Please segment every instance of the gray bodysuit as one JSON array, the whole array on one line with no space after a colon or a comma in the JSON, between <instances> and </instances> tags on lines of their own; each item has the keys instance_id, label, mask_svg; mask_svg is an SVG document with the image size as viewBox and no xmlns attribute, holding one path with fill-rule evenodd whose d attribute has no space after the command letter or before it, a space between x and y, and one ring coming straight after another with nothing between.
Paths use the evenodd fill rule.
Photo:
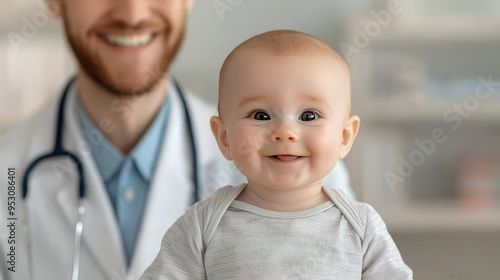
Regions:
<instances>
[{"instance_id":1,"label":"gray bodysuit","mask_svg":"<svg viewBox=\"0 0 500 280\"><path fill-rule=\"evenodd\" d=\"M161 250L153 263L147 270L141 279L325 279L391 279L412 279L412 271L406 266L383 221L371 206L350 200L339 191L324 188L331 200L308 210L293 212L279 212L262 209L249 204L234 200L246 185L236 187L228 186L217 191L211 198L193 205L167 232L162 242Z\"/></svg>"}]
</instances>

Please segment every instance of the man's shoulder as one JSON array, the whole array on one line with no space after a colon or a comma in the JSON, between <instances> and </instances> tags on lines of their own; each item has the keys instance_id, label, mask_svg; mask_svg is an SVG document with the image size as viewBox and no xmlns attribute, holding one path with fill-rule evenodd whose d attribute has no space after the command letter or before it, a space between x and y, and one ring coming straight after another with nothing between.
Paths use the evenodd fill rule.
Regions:
<instances>
[{"instance_id":1,"label":"man's shoulder","mask_svg":"<svg viewBox=\"0 0 500 280\"><path fill-rule=\"evenodd\" d=\"M212 115L216 114L216 107L215 103L210 102L202 98L198 95L190 91L186 91L188 92L185 92L185 96L188 103L188 105L197 115L200 113L205 116L208 115Z\"/></svg>"},{"instance_id":2,"label":"man's shoulder","mask_svg":"<svg viewBox=\"0 0 500 280\"><path fill-rule=\"evenodd\" d=\"M55 117L56 112L54 102L51 102L40 111L35 114L28 119L13 127L0 135L0 160L10 165L15 165L25 160L29 160L30 155L38 154L51 147L49 143L53 142L54 135Z\"/></svg>"},{"instance_id":3,"label":"man's shoulder","mask_svg":"<svg viewBox=\"0 0 500 280\"><path fill-rule=\"evenodd\" d=\"M194 132L195 140L199 148L199 161L202 163L212 162L214 159L221 160L223 159L218 149L217 144L210 128L210 118L217 114L216 106L204 100L198 96L190 92L186 92L185 96Z\"/></svg>"},{"instance_id":4,"label":"man's shoulder","mask_svg":"<svg viewBox=\"0 0 500 280\"><path fill-rule=\"evenodd\" d=\"M211 131L209 123L211 117L217 113L215 105L208 102L204 100L200 97L196 95L191 92L185 92L185 97L187 105L189 111L189 115L193 124L195 131L199 133L211 135Z\"/></svg>"}]
</instances>

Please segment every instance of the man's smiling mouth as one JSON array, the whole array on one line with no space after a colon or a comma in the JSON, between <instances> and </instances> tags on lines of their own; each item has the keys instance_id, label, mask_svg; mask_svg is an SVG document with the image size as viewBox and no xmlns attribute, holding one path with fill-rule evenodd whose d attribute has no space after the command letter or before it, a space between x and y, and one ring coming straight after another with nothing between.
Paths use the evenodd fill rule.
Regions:
<instances>
[{"instance_id":1,"label":"man's smiling mouth","mask_svg":"<svg viewBox=\"0 0 500 280\"><path fill-rule=\"evenodd\" d=\"M149 43L153 40L156 34L152 33L148 33L150 34L138 35L130 35L126 36L120 35L109 35L101 34L98 36L107 42L113 45L123 47L135 47L147 45Z\"/></svg>"}]
</instances>

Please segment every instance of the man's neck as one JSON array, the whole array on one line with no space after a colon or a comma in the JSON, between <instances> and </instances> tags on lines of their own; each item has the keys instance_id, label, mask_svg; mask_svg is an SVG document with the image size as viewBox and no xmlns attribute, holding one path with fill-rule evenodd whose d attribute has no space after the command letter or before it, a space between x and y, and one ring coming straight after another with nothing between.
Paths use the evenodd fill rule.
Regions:
<instances>
[{"instance_id":1,"label":"man's neck","mask_svg":"<svg viewBox=\"0 0 500 280\"><path fill-rule=\"evenodd\" d=\"M166 88L168 84L168 78L161 79L153 90L138 96L121 97L108 91L99 85L83 71L80 71L77 79L77 91L83 107L89 117L115 147L125 154L129 153L139 141L149 126L153 121L163 102L166 92Z\"/></svg>"}]
</instances>

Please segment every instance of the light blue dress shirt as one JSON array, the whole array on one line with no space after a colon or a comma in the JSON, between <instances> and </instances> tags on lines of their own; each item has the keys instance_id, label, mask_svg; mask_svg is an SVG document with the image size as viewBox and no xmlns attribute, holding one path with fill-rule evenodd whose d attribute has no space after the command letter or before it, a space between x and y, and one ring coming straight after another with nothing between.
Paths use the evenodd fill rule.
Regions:
<instances>
[{"instance_id":1,"label":"light blue dress shirt","mask_svg":"<svg viewBox=\"0 0 500 280\"><path fill-rule=\"evenodd\" d=\"M125 155L111 144L90 119L82 107L79 98L77 98L76 109L79 123L83 130L83 135L106 187L112 205L114 209L121 233L127 263L128 267L131 262L147 199L148 191L162 146L170 108L170 99L168 95L152 123L138 143L129 154Z\"/></svg>"}]
</instances>

